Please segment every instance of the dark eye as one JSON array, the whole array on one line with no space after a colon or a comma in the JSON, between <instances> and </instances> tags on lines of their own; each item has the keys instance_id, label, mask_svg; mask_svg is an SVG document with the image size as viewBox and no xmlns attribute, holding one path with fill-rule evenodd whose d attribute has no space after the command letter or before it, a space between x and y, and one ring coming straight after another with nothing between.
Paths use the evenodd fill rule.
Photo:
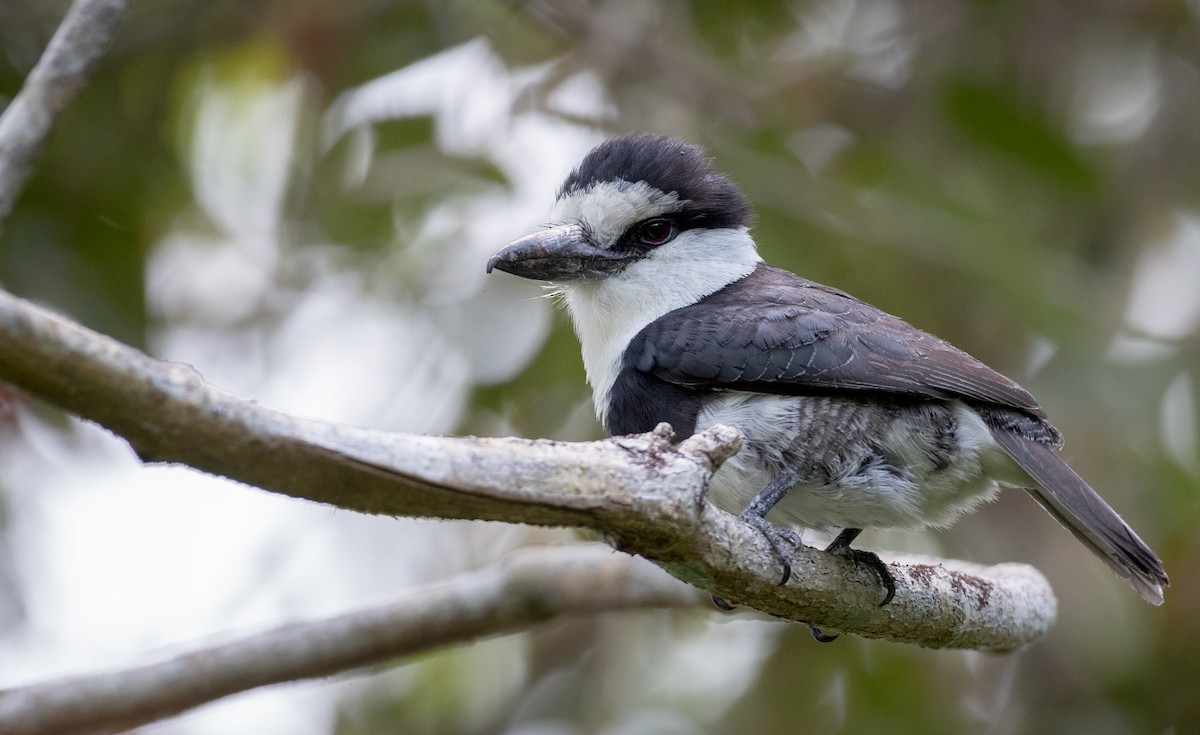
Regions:
<instances>
[{"instance_id":1,"label":"dark eye","mask_svg":"<svg viewBox=\"0 0 1200 735\"><path fill-rule=\"evenodd\" d=\"M676 228L670 220L663 218L654 218L639 224L636 232L638 240L646 245L653 246L661 245L673 239L676 234Z\"/></svg>"}]
</instances>

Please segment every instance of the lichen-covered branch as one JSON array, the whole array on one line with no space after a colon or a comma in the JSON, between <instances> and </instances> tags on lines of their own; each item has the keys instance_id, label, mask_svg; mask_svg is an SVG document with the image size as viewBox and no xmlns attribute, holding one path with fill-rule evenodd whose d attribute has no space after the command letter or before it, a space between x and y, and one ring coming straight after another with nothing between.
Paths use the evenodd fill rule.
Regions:
<instances>
[{"instance_id":1,"label":"lichen-covered branch","mask_svg":"<svg viewBox=\"0 0 1200 735\"><path fill-rule=\"evenodd\" d=\"M708 478L741 444L737 432L720 426L675 445L666 426L647 434L584 444L507 438L429 437L390 433L292 417L211 387L189 366L157 360L0 291L0 378L124 437L145 461L175 462L296 497L367 513L586 527L600 531L616 548L651 559L678 577L733 602L831 630L928 646L1008 650L1038 638L1054 621L1055 599L1043 576L1028 566L971 567L927 559L892 565L898 592L890 605L879 608L880 588L872 571L808 547L794 549L792 580L780 587L781 564L759 532L704 500Z\"/></svg>"}]
</instances>

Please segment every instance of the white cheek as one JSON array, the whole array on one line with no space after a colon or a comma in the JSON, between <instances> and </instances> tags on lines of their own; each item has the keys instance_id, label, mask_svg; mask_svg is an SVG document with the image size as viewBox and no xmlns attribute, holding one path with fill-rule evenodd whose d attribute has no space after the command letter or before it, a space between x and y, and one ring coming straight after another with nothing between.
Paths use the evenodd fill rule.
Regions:
<instances>
[{"instance_id":1,"label":"white cheek","mask_svg":"<svg viewBox=\"0 0 1200 735\"><path fill-rule=\"evenodd\" d=\"M585 223L597 246L610 248L630 226L644 219L677 211L683 207L675 193L664 193L643 182L632 183L624 180L599 182L583 190L575 191L560 198L551 211L551 220L555 223Z\"/></svg>"}]
</instances>

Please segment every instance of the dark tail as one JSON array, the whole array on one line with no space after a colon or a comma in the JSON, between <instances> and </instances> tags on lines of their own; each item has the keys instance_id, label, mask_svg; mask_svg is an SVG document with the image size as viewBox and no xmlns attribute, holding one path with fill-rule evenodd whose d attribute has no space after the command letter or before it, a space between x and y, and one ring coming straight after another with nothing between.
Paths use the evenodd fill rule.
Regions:
<instances>
[{"instance_id":1,"label":"dark tail","mask_svg":"<svg viewBox=\"0 0 1200 735\"><path fill-rule=\"evenodd\" d=\"M1157 606L1163 603L1163 587L1169 585L1168 577L1158 557L1098 494L1063 461L1051 446L1024 438L1018 434L1002 428L993 428L992 434L1002 449L1026 471L1039 486L1028 490L1038 502L1076 537L1111 567L1116 574L1126 579L1145 600Z\"/></svg>"}]
</instances>

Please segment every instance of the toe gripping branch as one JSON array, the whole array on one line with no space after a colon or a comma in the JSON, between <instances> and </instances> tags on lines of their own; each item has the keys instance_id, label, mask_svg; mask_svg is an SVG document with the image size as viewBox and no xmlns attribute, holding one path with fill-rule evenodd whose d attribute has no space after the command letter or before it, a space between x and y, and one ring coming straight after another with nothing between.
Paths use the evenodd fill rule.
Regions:
<instances>
[{"instance_id":1,"label":"toe gripping branch","mask_svg":"<svg viewBox=\"0 0 1200 735\"><path fill-rule=\"evenodd\" d=\"M834 540L826 547L825 551L848 559L856 566L861 563L874 571L879 578L885 590L885 595L883 601L879 603L879 607L886 606L895 596L895 581L894 577L883 561L873 552L853 548L849 545L861 533L862 529L848 528L842 530ZM816 641L823 643L828 643L837 639L838 635L827 635L815 626L810 626L810 632Z\"/></svg>"},{"instance_id":2,"label":"toe gripping branch","mask_svg":"<svg viewBox=\"0 0 1200 735\"><path fill-rule=\"evenodd\" d=\"M765 519L766 514L778 503L795 482L795 478L789 473L780 473L761 491L741 514L740 519L756 528L766 540L780 562L783 570L779 585L785 585L791 576L790 554L784 549L800 545L800 539L795 532L775 526ZM825 551L848 559L856 566L860 564L867 566L878 576L885 590L885 596L879 607L887 605L895 596L895 579L883 561L873 552L850 547L863 529L847 528L840 532L836 538L826 547ZM837 639L837 635L826 635L815 626L810 626L810 632L817 641L827 643ZM733 606L720 597L712 595L713 602L719 609L732 610Z\"/></svg>"},{"instance_id":3,"label":"toe gripping branch","mask_svg":"<svg viewBox=\"0 0 1200 735\"><path fill-rule=\"evenodd\" d=\"M849 560L855 565L863 564L876 573L885 589L884 599L879 603L879 607L886 606L895 596L895 578L885 564L875 552L851 548L850 544L861 533L862 529L847 528L840 532L838 536L825 548L826 552L840 556Z\"/></svg>"}]
</instances>

